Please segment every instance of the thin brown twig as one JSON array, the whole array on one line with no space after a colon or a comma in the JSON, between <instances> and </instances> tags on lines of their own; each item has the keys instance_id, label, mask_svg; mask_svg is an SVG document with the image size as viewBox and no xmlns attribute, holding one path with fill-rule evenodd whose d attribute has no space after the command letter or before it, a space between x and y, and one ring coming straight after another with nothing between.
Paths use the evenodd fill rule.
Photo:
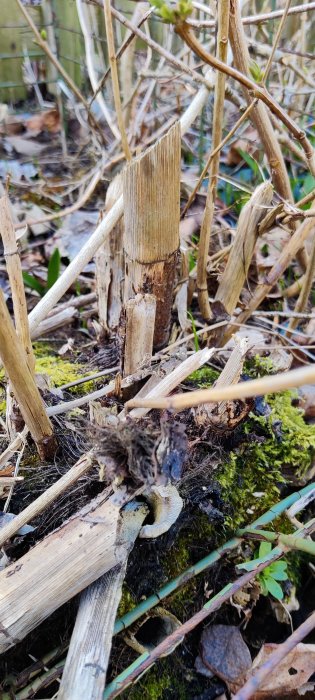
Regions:
<instances>
[{"instance_id":1,"label":"thin brown twig","mask_svg":"<svg viewBox=\"0 0 315 700\"><path fill-rule=\"evenodd\" d=\"M315 177L315 152L313 147L303 130L299 128L291 118L265 89L253 81L252 79L208 53L201 43L198 40L187 23L182 21L175 24L175 30L182 38L196 55L206 63L216 69L222 71L248 89L253 97L260 99L285 125L292 134L300 143L305 153L310 171Z\"/></svg>"},{"instance_id":2,"label":"thin brown twig","mask_svg":"<svg viewBox=\"0 0 315 700\"><path fill-rule=\"evenodd\" d=\"M239 691L233 696L233 700L248 700L257 690L262 684L265 679L278 667L280 663L315 627L315 611L300 625L286 641L278 646L269 657L265 663L255 672L255 675L250 678L240 691Z\"/></svg>"}]
</instances>

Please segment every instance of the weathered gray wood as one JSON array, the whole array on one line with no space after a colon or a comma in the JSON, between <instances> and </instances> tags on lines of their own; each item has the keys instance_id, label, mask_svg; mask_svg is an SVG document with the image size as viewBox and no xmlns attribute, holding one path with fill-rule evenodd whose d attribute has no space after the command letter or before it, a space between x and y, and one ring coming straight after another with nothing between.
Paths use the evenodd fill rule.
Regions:
<instances>
[{"instance_id":1,"label":"weathered gray wood","mask_svg":"<svg viewBox=\"0 0 315 700\"><path fill-rule=\"evenodd\" d=\"M59 607L118 564L126 560L126 545L121 535L122 520L120 514L120 508L131 498L111 493L109 489L80 511L60 528L47 536L25 555L5 569L0 574L0 653L5 651L20 641L33 629Z\"/></svg>"},{"instance_id":2,"label":"weathered gray wood","mask_svg":"<svg viewBox=\"0 0 315 700\"><path fill-rule=\"evenodd\" d=\"M58 695L58 700L101 700L105 684L117 608L121 597L121 590L126 568L127 558L147 513L147 506L130 503L122 513L122 538L125 544L125 561L110 570L91 585L82 593L78 613L71 640L66 662Z\"/></svg>"}]
</instances>

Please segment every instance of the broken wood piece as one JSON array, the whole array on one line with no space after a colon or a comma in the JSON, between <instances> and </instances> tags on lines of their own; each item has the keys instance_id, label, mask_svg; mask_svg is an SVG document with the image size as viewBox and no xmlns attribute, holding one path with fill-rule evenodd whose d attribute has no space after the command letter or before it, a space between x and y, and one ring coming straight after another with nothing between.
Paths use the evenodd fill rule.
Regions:
<instances>
[{"instance_id":1,"label":"broken wood piece","mask_svg":"<svg viewBox=\"0 0 315 700\"><path fill-rule=\"evenodd\" d=\"M126 542L122 538L120 509L133 497L122 491L113 492L110 487L80 511L58 529L47 536L25 555L5 569L0 572L0 654L22 640L25 636L58 608L115 566L125 561L126 555Z\"/></svg>"},{"instance_id":2,"label":"broken wood piece","mask_svg":"<svg viewBox=\"0 0 315 700\"><path fill-rule=\"evenodd\" d=\"M258 227L259 223L266 213L267 207L271 204L273 193L273 189L270 182L264 182L256 188L250 199L245 205L241 211L231 251L215 297L215 301L220 301L228 314L233 314L238 302L243 287L246 280L250 264L252 260L255 245L258 235Z\"/></svg>"},{"instance_id":3,"label":"broken wood piece","mask_svg":"<svg viewBox=\"0 0 315 700\"><path fill-rule=\"evenodd\" d=\"M157 378L158 380L155 386L151 387L147 393L144 393L145 387L141 390L141 398L149 399L153 399L156 397L165 397L172 391L192 373L201 367L210 360L216 350L215 348L204 348L191 355L182 362L168 375L161 379ZM136 419L141 418L148 413L148 409L140 408L136 408L129 412L129 418ZM126 414L123 411L120 417ZM136 396L134 400L138 398Z\"/></svg>"},{"instance_id":4,"label":"broken wood piece","mask_svg":"<svg viewBox=\"0 0 315 700\"><path fill-rule=\"evenodd\" d=\"M123 188L125 229L124 240L125 262L125 302L139 293L153 294L156 298L156 314L154 338L154 348L161 348L168 340L179 246L180 190L180 165L181 143L180 124L176 123L157 143L127 165L123 173Z\"/></svg>"},{"instance_id":5,"label":"broken wood piece","mask_svg":"<svg viewBox=\"0 0 315 700\"><path fill-rule=\"evenodd\" d=\"M195 412L195 419L197 424L203 425L211 423L217 427L228 429L235 426L235 420L238 422L243 417L241 412L235 410L236 406L235 402L227 401L223 401L217 404L204 404L199 406ZM248 348L248 339L235 337L235 346L224 368L213 386L219 388L233 385L238 383L243 369L244 362Z\"/></svg>"},{"instance_id":6,"label":"broken wood piece","mask_svg":"<svg viewBox=\"0 0 315 700\"><path fill-rule=\"evenodd\" d=\"M152 356L154 331L156 312L156 297L152 294L137 294L135 298L128 300L126 304L126 330L124 360L124 376L132 374L145 365L149 364Z\"/></svg>"},{"instance_id":7,"label":"broken wood piece","mask_svg":"<svg viewBox=\"0 0 315 700\"><path fill-rule=\"evenodd\" d=\"M15 330L7 308L2 290L0 290L0 356L11 384L13 392L26 425L29 429L36 444L40 457L46 459L52 456L56 449L56 442L51 424L42 399L28 364L24 350Z\"/></svg>"},{"instance_id":8,"label":"broken wood piece","mask_svg":"<svg viewBox=\"0 0 315 700\"><path fill-rule=\"evenodd\" d=\"M57 696L58 700L101 700L105 684L116 614L121 595L122 585L124 579L128 555L140 530L142 523L148 512L146 505L133 502L125 507L121 515L121 538L125 551L125 559L89 586L81 595L79 607L59 691Z\"/></svg>"},{"instance_id":9,"label":"broken wood piece","mask_svg":"<svg viewBox=\"0 0 315 700\"><path fill-rule=\"evenodd\" d=\"M46 336L48 334L73 322L75 318L78 318L79 314L78 310L73 306L68 306L68 307L54 314L49 316L44 320L40 323L32 335L32 340L36 340L37 338Z\"/></svg>"},{"instance_id":10,"label":"broken wood piece","mask_svg":"<svg viewBox=\"0 0 315 700\"><path fill-rule=\"evenodd\" d=\"M123 237L124 225L124 221L122 217L114 227L98 250L95 257L96 271L96 287L97 291L99 322L106 333L109 330L115 331L118 327L122 308L122 295L124 271ZM115 203L122 194L122 178L119 173L109 185L106 196L105 209L106 214L113 207Z\"/></svg>"},{"instance_id":11,"label":"broken wood piece","mask_svg":"<svg viewBox=\"0 0 315 700\"><path fill-rule=\"evenodd\" d=\"M20 528L31 521L41 513L56 500L56 498L60 495L86 473L90 469L93 464L93 452L91 451L84 455L56 482L45 491L36 499L12 520L0 529L0 547L4 545L6 541L16 534ZM2 482L2 478L0 475L0 486Z\"/></svg>"}]
</instances>

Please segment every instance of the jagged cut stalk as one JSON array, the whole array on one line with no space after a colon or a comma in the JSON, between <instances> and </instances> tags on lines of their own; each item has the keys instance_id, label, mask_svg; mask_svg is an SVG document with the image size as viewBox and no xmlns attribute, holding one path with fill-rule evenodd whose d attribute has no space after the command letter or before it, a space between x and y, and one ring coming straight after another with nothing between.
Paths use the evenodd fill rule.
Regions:
<instances>
[{"instance_id":1,"label":"jagged cut stalk","mask_svg":"<svg viewBox=\"0 0 315 700\"><path fill-rule=\"evenodd\" d=\"M108 236L98 250L95 257L96 269L96 285L98 301L98 307L99 321L105 333L109 331L114 331L118 328L122 306L123 264L124 259L123 252L123 238L124 222L122 217L110 232ZM105 212L108 213L122 194L122 179L119 173L109 185L106 196Z\"/></svg>"},{"instance_id":2,"label":"jagged cut stalk","mask_svg":"<svg viewBox=\"0 0 315 700\"><path fill-rule=\"evenodd\" d=\"M199 307L203 317L206 319L210 319L212 315L209 302L207 279L207 260L209 251L210 237L213 219L220 159L220 151L218 151L211 161L209 173L208 189L207 193L206 204L201 227L197 265L197 283ZM225 87L226 77L223 72L217 71L216 76L212 130L212 150L216 149L222 140L224 109ZM229 6L230 0L222 0L218 5L218 26L217 47L216 51L217 57L226 64L228 49L229 19Z\"/></svg>"},{"instance_id":3,"label":"jagged cut stalk","mask_svg":"<svg viewBox=\"0 0 315 700\"><path fill-rule=\"evenodd\" d=\"M154 336L154 346L159 349L168 339L179 245L180 187L180 151L181 143L179 122L177 123L157 143L128 165L123 174L123 185L125 228L124 242L125 260L125 303L137 294L149 293L156 297L156 316Z\"/></svg>"},{"instance_id":4,"label":"jagged cut stalk","mask_svg":"<svg viewBox=\"0 0 315 700\"><path fill-rule=\"evenodd\" d=\"M153 345L156 311L156 299L154 295L150 294L137 294L135 298L129 300L126 304L126 334L124 358L124 377L134 373L140 368L151 361Z\"/></svg>"}]
</instances>

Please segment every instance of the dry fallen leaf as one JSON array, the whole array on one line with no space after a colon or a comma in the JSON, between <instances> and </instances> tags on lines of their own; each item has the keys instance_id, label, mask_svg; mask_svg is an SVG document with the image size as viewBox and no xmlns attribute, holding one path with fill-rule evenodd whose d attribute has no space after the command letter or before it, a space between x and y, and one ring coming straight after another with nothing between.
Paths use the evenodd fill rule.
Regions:
<instances>
[{"instance_id":1,"label":"dry fallen leaf","mask_svg":"<svg viewBox=\"0 0 315 700\"><path fill-rule=\"evenodd\" d=\"M260 687L258 691L252 696L252 700L269 700L276 697L281 698L293 694L304 686L315 671L315 645L300 643L281 661L273 671L271 671ZM246 680L256 672L268 659L273 652L277 649L279 645L270 643L264 644L259 653L254 660L251 671L247 675ZM234 694L242 687L243 683L238 682L230 688Z\"/></svg>"}]
</instances>

